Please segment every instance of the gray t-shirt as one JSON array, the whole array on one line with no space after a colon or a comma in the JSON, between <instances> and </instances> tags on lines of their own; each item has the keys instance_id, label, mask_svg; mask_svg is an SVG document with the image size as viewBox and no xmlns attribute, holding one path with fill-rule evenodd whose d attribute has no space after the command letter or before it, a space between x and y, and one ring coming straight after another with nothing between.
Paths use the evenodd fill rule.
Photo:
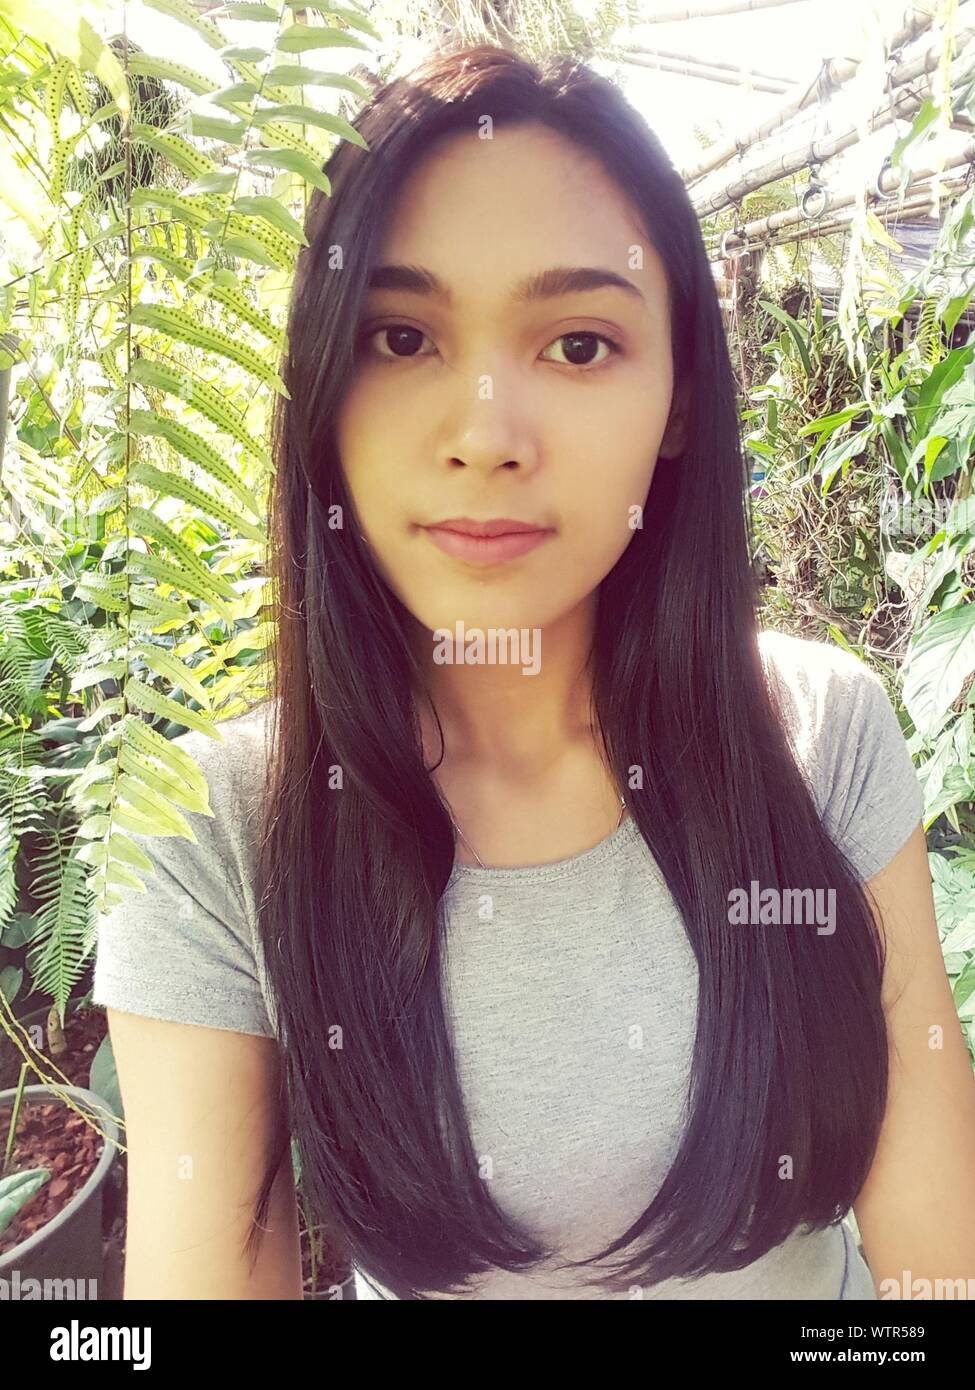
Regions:
<instances>
[{"instance_id":1,"label":"gray t-shirt","mask_svg":"<svg viewBox=\"0 0 975 1390\"><path fill-rule=\"evenodd\" d=\"M696 1025L698 967L676 905L632 817L586 852L552 863L508 870L456 864L445 892L445 997L475 1146L499 1204L574 1260L608 1244L646 1208L674 1160L682 1128ZM275 1037L276 1012L264 968L252 878L265 760L266 709L260 707L222 725L222 743L192 731L176 740L199 761L209 781L212 818L188 812L199 843L180 837L134 837L158 867L144 895L124 888L124 902L100 919L93 996L96 1003L148 1016ZM889 862L922 818L923 796L892 707L880 680L856 657L831 645L767 631L759 639L797 755L827 830L866 881ZM875 1299L874 1282L846 1221L822 1232L797 1231L746 1269L646 1287L640 1296L657 1299ZM585 1284L585 1272L542 1268L527 1275L498 1270L479 1277L466 1297L497 1299L631 1298ZM355 1270L359 1298L395 1297Z\"/></svg>"}]
</instances>

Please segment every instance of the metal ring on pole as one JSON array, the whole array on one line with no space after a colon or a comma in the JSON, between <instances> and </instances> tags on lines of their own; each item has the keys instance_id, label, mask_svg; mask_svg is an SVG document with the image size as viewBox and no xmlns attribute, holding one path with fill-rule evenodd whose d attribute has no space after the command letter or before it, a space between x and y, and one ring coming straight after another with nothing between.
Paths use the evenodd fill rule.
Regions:
<instances>
[{"instance_id":1,"label":"metal ring on pole","mask_svg":"<svg viewBox=\"0 0 975 1390\"><path fill-rule=\"evenodd\" d=\"M878 198L887 201L891 201L900 197L911 181L911 170L905 165L901 165L901 178L898 187L892 191L885 191L882 186L882 180L885 172L892 167L891 155L887 154L884 159L881 169L876 179L875 190Z\"/></svg>"},{"instance_id":2,"label":"metal ring on pole","mask_svg":"<svg viewBox=\"0 0 975 1390\"><path fill-rule=\"evenodd\" d=\"M740 206L735 203L735 219L733 227L725 230L722 234L719 253L722 259L735 260L746 254L748 250L747 241L740 219ZM738 248L730 249L727 244L728 239L731 235L740 239L746 243Z\"/></svg>"},{"instance_id":3,"label":"metal ring on pole","mask_svg":"<svg viewBox=\"0 0 975 1390\"><path fill-rule=\"evenodd\" d=\"M722 260L729 260L734 258L736 253L729 249L727 245L728 237L737 236L737 232L732 228L728 228L722 233L719 251L719 255Z\"/></svg>"},{"instance_id":4,"label":"metal ring on pole","mask_svg":"<svg viewBox=\"0 0 975 1390\"><path fill-rule=\"evenodd\" d=\"M802 218L808 221L815 221L823 217L829 205L830 197L828 188L817 181L812 183L804 192L799 204L799 211ZM817 211L810 211L810 203L817 195L821 195L823 200L822 205Z\"/></svg>"}]
</instances>

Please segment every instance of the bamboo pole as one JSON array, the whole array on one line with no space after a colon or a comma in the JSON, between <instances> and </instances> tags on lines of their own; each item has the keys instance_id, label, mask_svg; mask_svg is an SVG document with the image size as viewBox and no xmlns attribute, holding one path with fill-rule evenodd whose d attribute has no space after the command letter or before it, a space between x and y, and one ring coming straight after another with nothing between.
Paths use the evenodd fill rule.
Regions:
<instances>
[{"instance_id":1,"label":"bamboo pole","mask_svg":"<svg viewBox=\"0 0 975 1390\"><path fill-rule=\"evenodd\" d=\"M796 230L767 243L762 250L766 250L789 243L796 243L815 237L820 238L848 230L852 226L852 213L845 218L837 219L822 229ZM958 197L967 186L967 180L963 179L945 184L939 195L939 201ZM903 207L900 211L901 218L924 212L925 208L930 206L930 199ZM893 216L889 214L886 220L881 218L886 229ZM891 230L896 236L896 219Z\"/></svg>"},{"instance_id":2,"label":"bamboo pole","mask_svg":"<svg viewBox=\"0 0 975 1390\"><path fill-rule=\"evenodd\" d=\"M821 163L860 141L860 130L852 124L846 131L827 140L805 143L754 169L749 170L735 182L718 192L695 202L695 209L699 217L709 216L740 201L745 195L814 163ZM869 131L874 132L898 118L912 118L931 92L932 84L926 80L918 92L898 91L868 117L866 123ZM951 66L950 85L953 90L975 72L975 55L963 51ZM925 53L905 66L916 76L924 77L940 63L940 54L933 44ZM975 26L958 34L959 48L964 49L975 35ZM906 77L898 86L902 87L913 77Z\"/></svg>"},{"instance_id":3,"label":"bamboo pole","mask_svg":"<svg viewBox=\"0 0 975 1390\"><path fill-rule=\"evenodd\" d=\"M818 219L805 219L798 206L787 210L779 211L746 223L737 234L731 233L724 242L727 252L737 251L751 241L768 236L803 221L811 225ZM914 172L904 191L904 199L910 198L917 188L940 173L934 166L928 166ZM954 163L940 175L950 178L955 170L966 170L975 158L975 140L971 140L963 149ZM856 203L856 193L845 193L832 200L826 215L831 218L834 213ZM894 170L886 169L878 182L883 192L894 192L900 182ZM875 196L875 190L868 190L871 196ZM720 236L715 236L714 242L720 241Z\"/></svg>"},{"instance_id":4,"label":"bamboo pole","mask_svg":"<svg viewBox=\"0 0 975 1390\"><path fill-rule=\"evenodd\" d=\"M640 24L679 22L692 19L721 16L773 8L795 3L803 3L805 0L723 0L723 2L694 8L675 9L653 13L639 15Z\"/></svg>"},{"instance_id":5,"label":"bamboo pole","mask_svg":"<svg viewBox=\"0 0 975 1390\"><path fill-rule=\"evenodd\" d=\"M641 45L629 44L620 55L624 61L628 61L631 54L657 58L731 72L737 74L747 74L753 78L778 84L787 89L792 88L795 84L795 78L786 78L778 74L767 73L756 69L746 69L739 64L720 61L716 59L702 58L696 55L657 48L648 48Z\"/></svg>"},{"instance_id":6,"label":"bamboo pole","mask_svg":"<svg viewBox=\"0 0 975 1390\"><path fill-rule=\"evenodd\" d=\"M822 238L847 229L852 225L853 215L852 209L847 216L826 219L822 224L810 223L806 228L797 228L753 246L746 247L746 251L757 250L767 251L773 247L814 238ZM896 230L897 220L922 212L931 205L933 191L933 187L926 190L927 196L922 197L920 193L914 198L896 206L885 207L881 200L868 200L868 204L874 212L879 212L882 224L888 229L892 221ZM938 200L955 197L966 189L969 183L967 175L943 181L937 192ZM726 258L719 255L708 257L713 264L723 263Z\"/></svg>"},{"instance_id":7,"label":"bamboo pole","mask_svg":"<svg viewBox=\"0 0 975 1390\"><path fill-rule=\"evenodd\" d=\"M818 73L810 81L805 91L774 113L724 145L713 148L705 153L699 163L681 172L685 185L689 188L710 172L736 157L740 150L745 150L764 139L775 130L783 126L801 111L812 105L819 95L820 78ZM929 29L933 21L933 15L912 8L905 13L903 27L888 41L888 52L895 53L901 48L913 42ZM854 76L860 65L860 59L832 58L823 65L821 81L832 91L840 87ZM959 7L968 1L959 0Z\"/></svg>"},{"instance_id":8,"label":"bamboo pole","mask_svg":"<svg viewBox=\"0 0 975 1390\"><path fill-rule=\"evenodd\" d=\"M728 85L745 86L753 90L776 95L780 95L791 89L781 82L757 77L742 69L736 74L686 62L678 62L663 58L647 58L631 55L625 57L625 61L631 64L655 70L678 74L689 78L716 82Z\"/></svg>"}]
</instances>

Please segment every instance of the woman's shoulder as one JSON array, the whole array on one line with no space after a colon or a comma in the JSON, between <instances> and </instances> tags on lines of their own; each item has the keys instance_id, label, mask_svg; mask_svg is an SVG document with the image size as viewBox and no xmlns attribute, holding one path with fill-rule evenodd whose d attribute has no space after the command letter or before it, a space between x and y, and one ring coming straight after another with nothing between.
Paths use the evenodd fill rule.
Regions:
<instances>
[{"instance_id":1,"label":"woman's shoulder","mask_svg":"<svg viewBox=\"0 0 975 1390\"><path fill-rule=\"evenodd\" d=\"M881 678L858 655L835 644L768 629L758 635L762 660L798 762L809 783L827 831L844 847L865 878L880 870L922 817L923 795L894 706Z\"/></svg>"},{"instance_id":2,"label":"woman's shoulder","mask_svg":"<svg viewBox=\"0 0 975 1390\"><path fill-rule=\"evenodd\" d=\"M834 740L857 729L862 723L886 718L892 707L884 685L879 676L856 654L830 642L802 637L772 629L760 631L758 642L764 668L790 734L802 747L821 740Z\"/></svg>"},{"instance_id":3,"label":"woman's shoulder","mask_svg":"<svg viewBox=\"0 0 975 1390\"><path fill-rule=\"evenodd\" d=\"M130 883L119 887L117 905L99 918L93 1002L153 1017L267 1035L274 1033L256 922L253 878L266 759L266 735L272 703L267 701L218 723L218 737L193 729L173 739L197 763L207 782L209 812L182 811L193 838L172 833L146 834L131 832L131 839L149 863L140 889Z\"/></svg>"}]
</instances>

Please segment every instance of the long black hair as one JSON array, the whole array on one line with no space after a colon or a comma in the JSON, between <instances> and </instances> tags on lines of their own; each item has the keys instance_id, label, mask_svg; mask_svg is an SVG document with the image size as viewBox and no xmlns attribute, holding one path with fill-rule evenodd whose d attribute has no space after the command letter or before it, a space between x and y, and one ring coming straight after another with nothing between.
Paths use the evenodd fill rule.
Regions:
<instances>
[{"instance_id":1,"label":"long black hair","mask_svg":"<svg viewBox=\"0 0 975 1390\"><path fill-rule=\"evenodd\" d=\"M282 1077L307 1200L343 1239L358 1266L402 1299L456 1291L491 1266L519 1272L557 1254L499 1208L478 1170L442 998L443 896L454 862L454 834L445 804L425 763L415 701L419 675L408 636L410 616L379 575L357 526L334 442L335 418L354 363L356 331L385 222L400 184L437 135L473 129L486 112L497 126L540 121L595 155L640 212L669 277L674 383L684 383L692 403L682 455L657 461L643 524L599 587L596 631L590 655L594 714L613 772L680 913L699 968L698 1018L685 1130L673 1165L641 1217L581 1265L607 1290L747 1266L802 1224L819 1229L843 1218L867 1177L887 1092L887 1039L881 997L883 944L855 870L827 834L796 757L758 641L758 585L749 557L750 521L735 388L716 291L692 202L659 141L613 85L570 58L535 65L505 49L479 46L445 51L378 90L354 123L369 148L343 141L325 166L332 194L314 194L294 286L282 372L291 396L277 398L272 432L276 472L270 506L276 635L264 819L257 870L261 941L279 1016ZM835 932L729 925L729 891L757 879L765 887L835 889ZM286 1138L270 1163L257 1211L265 1211Z\"/></svg>"}]
</instances>

